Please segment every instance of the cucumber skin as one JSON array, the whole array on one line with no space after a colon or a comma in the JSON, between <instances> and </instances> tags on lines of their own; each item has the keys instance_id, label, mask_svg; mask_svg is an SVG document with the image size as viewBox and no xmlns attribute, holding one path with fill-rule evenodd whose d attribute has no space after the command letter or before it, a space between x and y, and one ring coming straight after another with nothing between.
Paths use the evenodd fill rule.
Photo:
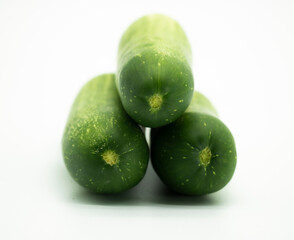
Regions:
<instances>
[{"instance_id":1,"label":"cucumber skin","mask_svg":"<svg viewBox=\"0 0 294 240\"><path fill-rule=\"evenodd\" d=\"M179 117L188 107L192 97L194 89L194 82L191 67L191 51L189 43L184 32L178 23L169 17L161 15L149 15L138 20L129 27L123 35L119 45L117 79L117 86L123 106L127 113L138 123L147 127L158 127L169 124ZM151 110L148 100L153 94L159 94L163 96L163 103L160 109L155 112Z\"/></svg>"},{"instance_id":2,"label":"cucumber skin","mask_svg":"<svg viewBox=\"0 0 294 240\"><path fill-rule=\"evenodd\" d=\"M224 187L231 179L235 171L237 155L234 139L230 131L216 116L216 112L213 106L205 96L199 93L195 93L191 105L181 117L171 124L158 129L152 129L151 140L151 156L152 164L156 172L163 182L172 190L182 194L191 195L202 195L218 191ZM200 164L199 157L199 152L208 145L212 153L212 158L210 163L206 168Z\"/></svg>"},{"instance_id":3,"label":"cucumber skin","mask_svg":"<svg viewBox=\"0 0 294 240\"><path fill-rule=\"evenodd\" d=\"M149 150L143 132L139 127L125 112L122 107L115 85L115 78L114 74L106 74L97 77L88 82L82 89L75 100L71 110L62 140L63 154L65 164L70 174L74 180L82 186L96 193L117 193L125 191L134 186L142 179L145 174L149 157ZM108 150L114 150L119 156L119 163L113 166L106 164L101 155Z\"/></svg>"}]
</instances>

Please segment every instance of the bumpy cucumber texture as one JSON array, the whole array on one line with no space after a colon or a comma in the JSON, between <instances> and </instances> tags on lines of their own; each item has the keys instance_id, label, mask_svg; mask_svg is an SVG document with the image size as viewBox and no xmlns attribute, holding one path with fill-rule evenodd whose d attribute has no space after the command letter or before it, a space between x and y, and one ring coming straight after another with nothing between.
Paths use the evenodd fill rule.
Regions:
<instances>
[{"instance_id":1,"label":"bumpy cucumber texture","mask_svg":"<svg viewBox=\"0 0 294 240\"><path fill-rule=\"evenodd\" d=\"M88 82L82 89L75 100L71 110L64 134L63 139L63 153L65 165L73 179L82 186L94 192L101 193L117 193L122 192L136 185L143 177L145 173L149 156L149 150L143 132L139 127L124 111L117 92L115 84L115 78L114 74L106 74L97 77Z\"/></svg>"},{"instance_id":2,"label":"bumpy cucumber texture","mask_svg":"<svg viewBox=\"0 0 294 240\"><path fill-rule=\"evenodd\" d=\"M169 124L179 117L188 107L192 97L194 88L194 83L191 68L191 51L189 42L181 26L175 20L163 15L150 15L141 18L135 22L126 30L121 39L119 46L118 57L117 86L123 106L127 113L138 123L143 126L150 127L158 127Z\"/></svg>"},{"instance_id":3,"label":"bumpy cucumber texture","mask_svg":"<svg viewBox=\"0 0 294 240\"><path fill-rule=\"evenodd\" d=\"M151 138L151 154L152 164L156 172L163 182L171 189L179 193L190 195L202 195L218 191L226 185L232 177L236 166L236 161L237 157L234 139L230 131L217 117L216 111L208 99L202 94L195 92L191 104L185 113L178 119L169 125L156 129L152 129Z\"/></svg>"}]
</instances>

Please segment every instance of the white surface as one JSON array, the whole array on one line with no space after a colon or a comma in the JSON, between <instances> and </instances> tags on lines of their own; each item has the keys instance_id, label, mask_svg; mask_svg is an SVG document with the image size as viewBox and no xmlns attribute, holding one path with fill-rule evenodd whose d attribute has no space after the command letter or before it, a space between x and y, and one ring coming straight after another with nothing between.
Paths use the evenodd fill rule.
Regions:
<instances>
[{"instance_id":1,"label":"white surface","mask_svg":"<svg viewBox=\"0 0 294 240\"><path fill-rule=\"evenodd\" d=\"M0 239L191 239L294 239L293 219L294 185L293 125L294 119L294 26L294 2L281 0L263 1L259 0L239 1L169 1L165 2L149 1L19 1L1 0L0 5L0 166ZM95 75L115 71L117 45L121 35L128 25L137 18L148 13L162 13L167 14L179 21L186 31L192 45L194 60L195 87L207 95L215 105L223 121L229 126L235 137L238 153L238 162L235 174L229 185L221 191L204 198L181 197L167 193L150 167L142 182L135 188L122 196L98 197L87 193L72 181L65 169L61 154L61 139L67 116L73 100L82 85Z\"/></svg>"}]
</instances>

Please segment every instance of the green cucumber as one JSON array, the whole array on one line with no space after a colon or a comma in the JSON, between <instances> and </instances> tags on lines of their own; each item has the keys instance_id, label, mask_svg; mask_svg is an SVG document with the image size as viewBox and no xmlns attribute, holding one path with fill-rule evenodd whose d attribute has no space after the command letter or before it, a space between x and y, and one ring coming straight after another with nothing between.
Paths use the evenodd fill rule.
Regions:
<instances>
[{"instance_id":1,"label":"green cucumber","mask_svg":"<svg viewBox=\"0 0 294 240\"><path fill-rule=\"evenodd\" d=\"M163 182L171 189L179 193L190 195L202 195L218 191L226 185L232 177L236 166L236 161L237 157L234 139L229 129L217 118L217 114L213 106L205 96L195 91L191 104L185 113L174 122L169 125L156 129L152 129L151 136L151 154L152 164L156 172Z\"/></svg>"},{"instance_id":2,"label":"green cucumber","mask_svg":"<svg viewBox=\"0 0 294 240\"><path fill-rule=\"evenodd\" d=\"M188 107L192 97L194 89L194 83L191 68L191 63L192 59L190 46L187 38L181 26L175 20L163 15L149 15L139 19L130 26L123 35L119 44L118 57L117 86L123 106L127 113L138 123L143 126L150 127L158 127L169 124L178 118Z\"/></svg>"},{"instance_id":3,"label":"green cucumber","mask_svg":"<svg viewBox=\"0 0 294 240\"><path fill-rule=\"evenodd\" d=\"M101 193L117 193L122 192L136 185L144 176L148 162L149 154L148 147L143 132L135 122L127 115L122 106L115 85L115 74L106 74L97 77L88 82L82 89L75 100L71 110L62 141L64 162L70 174L77 183L86 188L94 192Z\"/></svg>"}]
</instances>

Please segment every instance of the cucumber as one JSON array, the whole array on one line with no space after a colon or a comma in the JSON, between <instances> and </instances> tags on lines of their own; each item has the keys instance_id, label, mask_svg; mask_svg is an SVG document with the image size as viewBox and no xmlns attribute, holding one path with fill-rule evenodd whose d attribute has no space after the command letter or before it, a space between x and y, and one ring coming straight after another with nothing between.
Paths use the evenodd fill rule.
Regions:
<instances>
[{"instance_id":1,"label":"cucumber","mask_svg":"<svg viewBox=\"0 0 294 240\"><path fill-rule=\"evenodd\" d=\"M148 162L149 156L149 150L143 132L139 127L126 113L123 109L115 85L115 74L106 74L97 77L88 82L81 90L73 104L65 130L62 142L64 162L70 174L77 183L86 188L94 192L101 193L117 193L122 192L136 185L144 176Z\"/></svg>"},{"instance_id":2,"label":"cucumber","mask_svg":"<svg viewBox=\"0 0 294 240\"><path fill-rule=\"evenodd\" d=\"M178 118L188 107L192 97L194 89L194 83L191 68L191 63L192 59L190 45L186 36L180 25L172 19L166 16L157 14L143 17L136 21L126 30L121 39L118 51L117 86L120 97L125 110L136 122L145 127L158 127L169 124Z\"/></svg>"},{"instance_id":3,"label":"cucumber","mask_svg":"<svg viewBox=\"0 0 294 240\"><path fill-rule=\"evenodd\" d=\"M163 182L171 189L179 193L190 195L202 195L218 191L226 185L232 177L236 166L237 154L234 139L229 129L217 118L217 114L213 106L207 98L198 92L195 91L191 104L185 113L174 122L169 125L156 129L152 129L151 136L151 154L152 164L156 172Z\"/></svg>"}]
</instances>

